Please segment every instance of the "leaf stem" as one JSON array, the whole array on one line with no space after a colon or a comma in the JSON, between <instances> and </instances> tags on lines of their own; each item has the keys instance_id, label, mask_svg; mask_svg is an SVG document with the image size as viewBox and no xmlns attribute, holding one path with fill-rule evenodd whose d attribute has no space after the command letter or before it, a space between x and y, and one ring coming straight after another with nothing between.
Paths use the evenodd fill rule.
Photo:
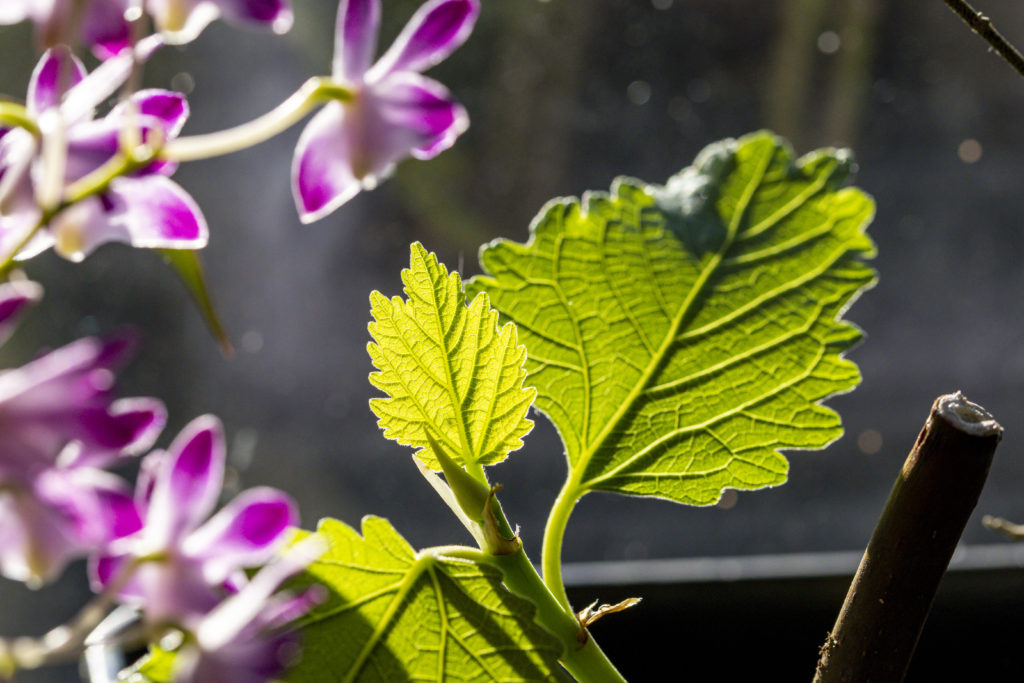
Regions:
<instances>
[{"instance_id":1,"label":"leaf stem","mask_svg":"<svg viewBox=\"0 0 1024 683\"><path fill-rule=\"evenodd\" d=\"M536 621L560 639L565 649L559 662L579 681L588 683L605 682L625 683L625 680L601 649L595 639L583 628L571 610L567 611L547 587L521 547L517 552L506 555L489 556L490 563L498 567L504 574L504 583L510 591L533 602L537 609Z\"/></svg>"},{"instance_id":2,"label":"leaf stem","mask_svg":"<svg viewBox=\"0 0 1024 683\"><path fill-rule=\"evenodd\" d=\"M192 161L220 156L246 149L274 137L298 122L315 108L330 101L350 101L356 96L353 91L338 84L326 77L313 77L307 81L291 96L271 111L253 120L235 127L213 133L179 138L168 143L163 150L161 156L166 159L181 161Z\"/></svg>"},{"instance_id":3,"label":"leaf stem","mask_svg":"<svg viewBox=\"0 0 1024 683\"><path fill-rule=\"evenodd\" d=\"M563 539L570 515L576 504L587 491L577 486L575 479L571 477L566 480L553 505L545 527L542 551L542 563L545 585L566 611L572 611L563 582L561 568L561 558Z\"/></svg>"}]
</instances>

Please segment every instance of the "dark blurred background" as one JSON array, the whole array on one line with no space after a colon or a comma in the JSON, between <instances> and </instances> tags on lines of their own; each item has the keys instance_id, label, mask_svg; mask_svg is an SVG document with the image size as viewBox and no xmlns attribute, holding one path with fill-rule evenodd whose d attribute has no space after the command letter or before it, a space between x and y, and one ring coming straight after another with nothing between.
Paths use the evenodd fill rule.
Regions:
<instances>
[{"instance_id":1,"label":"dark blurred background","mask_svg":"<svg viewBox=\"0 0 1024 683\"><path fill-rule=\"evenodd\" d=\"M473 125L454 148L428 164L407 161L389 181L313 226L300 226L289 194L289 159L302 126L245 153L183 166L174 177L202 205L213 234L203 256L212 293L239 352L225 361L175 277L154 254L109 245L78 266L47 254L28 264L27 273L47 286L47 297L0 353L4 367L22 363L40 348L133 324L146 334L138 357L122 376L125 395L157 395L167 402L172 417L162 444L194 416L211 411L223 418L229 435L232 488L271 483L298 498L306 525L330 515L355 525L365 513L384 515L417 547L470 540L411 464L408 450L382 439L368 406L368 293L398 294L410 242L418 239L450 266L474 275L478 246L499 236L525 241L529 222L548 198L607 188L618 174L660 182L687 164L708 142L766 127L786 136L800 154L821 146L850 146L861 165L856 181L877 201L878 283L847 314L869 337L850 354L864 372L862 388L829 403L843 415L847 435L822 453L793 452L789 484L773 490L726 494L718 506L701 509L599 494L586 497L573 516L564 547L567 562L616 561L610 574L567 573L579 583L578 602L614 598L634 587L650 596L641 608L599 624L595 631L637 680L651 680L637 628L660 634L679 675L739 678L747 664L759 679L810 680L814 661L896 474L937 394L958 390L990 410L1007 428L985 491L964 536L965 545L986 546L941 593L911 678L949 681L958 664L978 677L1020 677L1021 666L999 649L1024 633L1024 553L980 526L984 512L1024 521L1024 394L1022 174L1024 83L939 1L827 0L487 0L470 42L429 74L447 85L468 108ZM295 0L296 26L282 37L215 24L186 49L164 49L146 69L146 85L186 91L193 110L185 134L215 131L271 109L309 76L328 72L336 3ZM565 473L563 450L552 427L540 416L525 448L492 472L504 484L503 503L536 560L547 510ZM34 594L8 582L0 584L0 633L39 632L73 613L85 581L76 565L52 588ZM21 98L35 57L28 26L0 27L0 93ZM1009 38L1024 42L1024 5L988 0L982 7ZM382 51L420 3L385 2ZM737 557L794 555L767 574ZM721 558L715 561L652 565L639 562L655 558ZM656 586L645 580L652 566L662 567ZM966 637L990 636L986 650Z\"/></svg>"}]
</instances>

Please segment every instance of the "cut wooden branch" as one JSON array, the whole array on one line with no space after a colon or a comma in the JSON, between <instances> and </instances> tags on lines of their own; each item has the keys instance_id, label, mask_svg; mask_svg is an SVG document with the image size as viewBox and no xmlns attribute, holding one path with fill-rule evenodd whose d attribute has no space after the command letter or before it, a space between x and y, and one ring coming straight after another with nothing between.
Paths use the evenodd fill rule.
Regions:
<instances>
[{"instance_id":1,"label":"cut wooden branch","mask_svg":"<svg viewBox=\"0 0 1024 683\"><path fill-rule=\"evenodd\" d=\"M855 576L834 627L821 651L814 683L864 682L891 683L902 681L938 587L968 519L977 502L1003 429L986 410L966 400L959 392L938 397L896 481Z\"/></svg>"}]
</instances>

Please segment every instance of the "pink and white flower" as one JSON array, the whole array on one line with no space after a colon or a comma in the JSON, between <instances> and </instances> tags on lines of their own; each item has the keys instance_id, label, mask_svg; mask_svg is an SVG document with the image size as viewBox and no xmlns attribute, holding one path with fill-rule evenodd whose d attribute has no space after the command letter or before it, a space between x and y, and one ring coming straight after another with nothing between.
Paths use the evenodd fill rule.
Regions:
<instances>
[{"instance_id":1,"label":"pink and white flower","mask_svg":"<svg viewBox=\"0 0 1024 683\"><path fill-rule=\"evenodd\" d=\"M44 208L58 201L64 188L102 166L120 152L122 131L129 125L136 126L142 143L161 145L178 135L189 113L186 99L179 93L156 89L139 91L100 119L94 119L94 108L108 97L129 77L132 53L121 53L89 74L67 48L59 47L46 52L32 73L26 107L28 116L37 123L38 136L23 128L10 128L0 140L0 254L9 254L44 216ZM169 178L177 164L158 159L126 176L115 177L103 191L62 209L16 256L25 260L52 246L63 257L79 262L100 244L114 241L145 248L199 249L208 242L208 227L196 202ZM151 52L154 42L139 50Z\"/></svg>"},{"instance_id":2,"label":"pink and white flower","mask_svg":"<svg viewBox=\"0 0 1024 683\"><path fill-rule=\"evenodd\" d=\"M300 137L292 163L293 193L302 222L309 223L328 215L363 189L372 188L392 172L395 165L406 158L430 159L449 147L468 126L468 115L444 86L420 73L445 59L469 37L479 12L479 0L430 0L418 10L386 53L372 65L380 22L381 0L341 0L337 17L332 78L355 94L351 101L332 101L313 117Z\"/></svg>"},{"instance_id":3,"label":"pink and white flower","mask_svg":"<svg viewBox=\"0 0 1024 683\"><path fill-rule=\"evenodd\" d=\"M109 58L129 46L131 41L131 28L124 14L129 8L131 0L1 0L0 5L0 24L15 24L28 19L35 24L39 41L46 47L79 42L90 46L100 59Z\"/></svg>"},{"instance_id":4,"label":"pink and white flower","mask_svg":"<svg viewBox=\"0 0 1024 683\"><path fill-rule=\"evenodd\" d=\"M159 401L147 398L113 399L114 370L131 350L129 340L123 337L107 341L86 338L46 354L21 367L0 372L0 575L37 585L56 576L69 560L95 552L117 537L134 532L141 525L127 483L103 469L150 446L165 424L165 410ZM0 284L0 334L7 335L17 315L41 296L41 288L33 282Z\"/></svg>"},{"instance_id":5,"label":"pink and white flower","mask_svg":"<svg viewBox=\"0 0 1024 683\"><path fill-rule=\"evenodd\" d=\"M321 586L315 586L298 595L276 592L280 584L322 555L327 545L314 535L298 543L259 571L237 594L233 594L204 616L192 628L194 639L178 655L175 677L176 683L204 683L211 680L220 683L261 683L277 678L296 659L297 635L290 627L291 622L304 615L325 597L326 590Z\"/></svg>"},{"instance_id":6,"label":"pink and white flower","mask_svg":"<svg viewBox=\"0 0 1024 683\"><path fill-rule=\"evenodd\" d=\"M131 44L132 30L126 14L134 3L130 0L1 0L0 5L0 24L13 24L30 19L36 26L40 42L47 47L79 41L90 46L102 60L118 54ZM285 33L291 28L293 17L289 0L144 0L144 8L152 16L157 29L169 43L181 44L195 39L208 24L220 17L234 24L268 27L277 33Z\"/></svg>"},{"instance_id":7,"label":"pink and white flower","mask_svg":"<svg viewBox=\"0 0 1024 683\"><path fill-rule=\"evenodd\" d=\"M152 15L157 28L169 42L178 44L188 42L196 38L207 25L221 16L232 24L270 27L277 34L286 33L292 26L293 16L289 0L146 0L146 9Z\"/></svg>"},{"instance_id":8,"label":"pink and white flower","mask_svg":"<svg viewBox=\"0 0 1024 683\"><path fill-rule=\"evenodd\" d=\"M221 424L214 416L202 416L188 424L166 452L158 451L146 456L137 485L135 501L143 524L141 530L112 544L111 551L92 562L93 585L100 591L114 582L131 567L131 576L115 592L122 601L141 606L149 622L186 624L217 606L229 588L245 584L243 569L263 565L286 543L292 527L298 523L297 507L290 497L275 489L263 487L246 490L204 523L218 502L225 466L225 445Z\"/></svg>"}]
</instances>

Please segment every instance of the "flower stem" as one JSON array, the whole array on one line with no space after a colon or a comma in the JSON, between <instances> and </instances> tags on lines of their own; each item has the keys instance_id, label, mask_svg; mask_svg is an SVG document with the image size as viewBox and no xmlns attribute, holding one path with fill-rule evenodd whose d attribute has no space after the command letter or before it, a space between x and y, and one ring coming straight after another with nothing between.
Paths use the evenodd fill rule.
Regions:
<instances>
[{"instance_id":1,"label":"flower stem","mask_svg":"<svg viewBox=\"0 0 1024 683\"><path fill-rule=\"evenodd\" d=\"M137 561L126 565L110 584L91 601L84 606L69 622L53 629L40 638L19 638L10 640L0 637L0 681L5 677L12 677L17 670L34 669L77 659L89 634L105 617L116 600L116 595L130 578L138 565Z\"/></svg>"},{"instance_id":2,"label":"flower stem","mask_svg":"<svg viewBox=\"0 0 1024 683\"><path fill-rule=\"evenodd\" d=\"M30 117L26 108L22 105L12 102L0 101L0 127L13 127L22 128L30 132L33 136L38 138L41 134L35 121Z\"/></svg>"},{"instance_id":3,"label":"flower stem","mask_svg":"<svg viewBox=\"0 0 1024 683\"><path fill-rule=\"evenodd\" d=\"M104 191L113 179L146 165L153 161L159 150L142 145L127 155L123 152L116 155L98 168L67 187L59 203L55 206L43 212L39 219L21 238L17 243L0 261L0 281L6 277L15 264L17 256L29 243L36 234L64 209L79 201Z\"/></svg>"},{"instance_id":4,"label":"flower stem","mask_svg":"<svg viewBox=\"0 0 1024 683\"><path fill-rule=\"evenodd\" d=\"M561 569L561 555L563 539L569 518L574 507L585 492L577 487L571 478L564 484L555 501L546 523L542 549L542 563L545 585L558 600L564 608L571 611L571 607L564 586Z\"/></svg>"},{"instance_id":5,"label":"flower stem","mask_svg":"<svg viewBox=\"0 0 1024 683\"><path fill-rule=\"evenodd\" d=\"M316 107L330 101L351 101L355 95L353 91L336 83L327 77L314 77L305 82L295 93L271 111L251 121L232 128L213 133L179 138L168 143L161 153L162 158L179 161L191 161L225 155L246 149L276 136L301 120Z\"/></svg>"}]
</instances>

